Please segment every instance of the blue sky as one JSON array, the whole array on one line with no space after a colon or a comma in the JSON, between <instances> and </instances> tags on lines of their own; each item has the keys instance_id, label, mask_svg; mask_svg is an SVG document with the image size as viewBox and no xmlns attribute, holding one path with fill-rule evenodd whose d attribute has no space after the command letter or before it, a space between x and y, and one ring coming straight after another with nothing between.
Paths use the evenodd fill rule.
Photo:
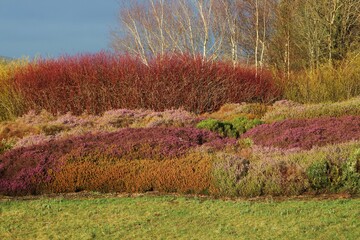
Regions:
<instances>
[{"instance_id":1,"label":"blue sky","mask_svg":"<svg viewBox=\"0 0 360 240\"><path fill-rule=\"evenodd\" d=\"M102 50L109 50L110 36L110 30L117 28L117 13L119 9L119 0L0 0L0 55L14 58L18 58L24 56L28 56L32 58L40 55L44 57L57 57L65 54L90 53Z\"/></svg>"}]
</instances>

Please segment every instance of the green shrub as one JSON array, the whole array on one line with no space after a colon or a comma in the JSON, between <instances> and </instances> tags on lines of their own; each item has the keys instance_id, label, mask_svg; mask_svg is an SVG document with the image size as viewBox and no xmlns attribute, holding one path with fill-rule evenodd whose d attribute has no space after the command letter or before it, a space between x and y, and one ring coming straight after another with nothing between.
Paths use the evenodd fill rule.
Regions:
<instances>
[{"instance_id":1,"label":"green shrub","mask_svg":"<svg viewBox=\"0 0 360 240\"><path fill-rule=\"evenodd\" d=\"M341 192L346 191L350 193L356 193L360 192L360 149L357 149L352 153L346 161L341 164L332 162L326 160L313 162L308 168L306 172L312 188L313 190L320 191Z\"/></svg>"},{"instance_id":2,"label":"green shrub","mask_svg":"<svg viewBox=\"0 0 360 240\"><path fill-rule=\"evenodd\" d=\"M225 196L238 196L239 188L239 182L247 176L250 162L248 160L238 156L224 153L219 153L216 160L213 165L213 169L214 183L215 186L218 190L218 194Z\"/></svg>"},{"instance_id":3,"label":"green shrub","mask_svg":"<svg viewBox=\"0 0 360 240\"><path fill-rule=\"evenodd\" d=\"M330 167L328 162L326 161L318 161L320 162L315 162L310 165L306 171L307 176L310 182L311 186L314 190L318 190L323 189L328 187L330 183L329 175L329 171Z\"/></svg>"},{"instance_id":4,"label":"green shrub","mask_svg":"<svg viewBox=\"0 0 360 240\"><path fill-rule=\"evenodd\" d=\"M237 186L238 190L238 194L239 196L252 197L256 197L260 196L264 194L263 192L265 183L265 178L261 173L259 174L255 173L257 172L252 172L252 171L251 167L248 174L243 180L244 181L240 181Z\"/></svg>"},{"instance_id":5,"label":"green shrub","mask_svg":"<svg viewBox=\"0 0 360 240\"><path fill-rule=\"evenodd\" d=\"M325 160L321 160L323 161L318 161L314 162L307 168L306 173L310 183L310 187L314 190L318 192L337 192L341 189L344 184L343 177L343 173L341 165Z\"/></svg>"},{"instance_id":6,"label":"green shrub","mask_svg":"<svg viewBox=\"0 0 360 240\"><path fill-rule=\"evenodd\" d=\"M222 122L218 120L212 119L207 119L198 123L196 127L200 129L206 129L211 131L216 132L223 136L235 137L239 137L236 135L236 131L234 129L232 124L228 122Z\"/></svg>"},{"instance_id":7,"label":"green shrub","mask_svg":"<svg viewBox=\"0 0 360 240\"><path fill-rule=\"evenodd\" d=\"M198 123L196 127L202 129L207 129L213 131L217 131L217 129L219 129L221 125L221 122L217 120L213 119L208 119L204 120Z\"/></svg>"},{"instance_id":8,"label":"green shrub","mask_svg":"<svg viewBox=\"0 0 360 240\"><path fill-rule=\"evenodd\" d=\"M198 123L196 127L201 129L205 129L216 132L226 137L235 137L237 138L248 130L254 127L263 123L261 120L257 119L250 119L243 117L238 117L240 118L235 118L231 121L230 122L224 121L223 122L215 119L207 119L202 121Z\"/></svg>"},{"instance_id":9,"label":"green shrub","mask_svg":"<svg viewBox=\"0 0 360 240\"><path fill-rule=\"evenodd\" d=\"M360 191L360 149L356 149L345 164L343 164L343 169L342 167L343 172L342 179L344 183L344 189L352 193L359 193Z\"/></svg>"},{"instance_id":10,"label":"green shrub","mask_svg":"<svg viewBox=\"0 0 360 240\"><path fill-rule=\"evenodd\" d=\"M235 129L239 134L239 135L244 133L250 129L258 125L263 124L263 122L259 119L252 119L250 120L244 117L239 117L241 118L237 118L233 119L231 123L233 124L233 126Z\"/></svg>"}]
</instances>

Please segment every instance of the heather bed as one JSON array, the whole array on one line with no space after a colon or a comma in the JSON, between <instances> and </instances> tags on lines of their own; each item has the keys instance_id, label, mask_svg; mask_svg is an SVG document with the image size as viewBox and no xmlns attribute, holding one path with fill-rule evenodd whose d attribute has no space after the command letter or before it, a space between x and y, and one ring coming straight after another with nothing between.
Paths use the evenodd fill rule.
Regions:
<instances>
[{"instance_id":1,"label":"heather bed","mask_svg":"<svg viewBox=\"0 0 360 240\"><path fill-rule=\"evenodd\" d=\"M5 194L37 194L47 192L77 191L82 190L107 191L144 191L169 189L165 191L196 192L207 191L211 184L208 180L210 157L192 150L202 147L205 151L215 151L235 144L235 139L223 138L216 134L209 131L200 130L189 128L151 128L145 129L141 128L135 129L128 128L110 133L89 134L58 140L54 140L31 146L12 149L0 155L0 193ZM198 184L202 187L190 187ZM165 178L167 183L160 182ZM166 184L174 185L167 188ZM135 182L139 182L138 187Z\"/></svg>"},{"instance_id":2,"label":"heather bed","mask_svg":"<svg viewBox=\"0 0 360 240\"><path fill-rule=\"evenodd\" d=\"M126 128L115 132L90 134L49 141L41 144L9 150L0 155L0 190L1 194L14 195L69 192L75 192L83 190L105 192L145 192L149 191L208 194L218 196L240 196L249 197L266 195L279 196L288 196L304 194L333 193L348 193L355 194L360 192L360 146L358 142L352 142L314 148L309 150L269 148L253 145L246 139L225 138L213 132L191 128L167 128Z\"/></svg>"},{"instance_id":3,"label":"heather bed","mask_svg":"<svg viewBox=\"0 0 360 240\"><path fill-rule=\"evenodd\" d=\"M349 115L358 116L359 97L354 99L342 102L330 104L323 104L303 105L289 101L280 101L276 102L272 105L267 105L256 103L244 104L226 104L216 112L199 115L180 109L166 110L162 112L142 109L133 110L125 109L110 110L100 115L91 115L85 113L79 116L74 115L69 112L65 114L58 114L54 115L44 110L39 113L31 111L24 115L11 121L4 121L0 122L0 152L15 147L29 146L35 144L48 141L52 139L59 139L84 134L88 132L109 132L128 127L134 128L145 127L194 127L201 121L211 118L224 122L232 122L235 118L260 119L266 123L277 121L284 118L289 119L307 119L330 116L335 117L341 117ZM278 114L282 114L280 118Z\"/></svg>"},{"instance_id":4,"label":"heather bed","mask_svg":"<svg viewBox=\"0 0 360 240\"><path fill-rule=\"evenodd\" d=\"M46 142L52 140L64 139L68 137L82 135L87 133L112 132L125 128L139 128L162 127L191 127L203 119L203 118L181 109L173 110L168 110L161 112L140 109L136 110L120 109L108 111L99 116L95 115L84 114L79 116L75 116L69 112L63 115L53 115L46 111L42 111L38 114L32 111L12 121L8 121L0 122L0 153L5 150L13 148L24 147Z\"/></svg>"},{"instance_id":5,"label":"heather bed","mask_svg":"<svg viewBox=\"0 0 360 240\"><path fill-rule=\"evenodd\" d=\"M269 123L289 119L307 119L323 117L329 117L356 116L360 116L360 97L355 97L344 101L334 102L329 102L313 104L302 104L288 100L284 100L278 101L271 105L267 107L266 112L262 114L262 120Z\"/></svg>"},{"instance_id":6,"label":"heather bed","mask_svg":"<svg viewBox=\"0 0 360 240\"><path fill-rule=\"evenodd\" d=\"M323 146L329 144L341 143L360 139L360 116L344 116L338 118L332 117L328 117L308 119L291 119L277 122L270 124L264 124L250 130L241 137L246 138L251 138L255 144L270 147L275 147L287 149L295 148L306 149L310 149L315 146Z\"/></svg>"}]
</instances>

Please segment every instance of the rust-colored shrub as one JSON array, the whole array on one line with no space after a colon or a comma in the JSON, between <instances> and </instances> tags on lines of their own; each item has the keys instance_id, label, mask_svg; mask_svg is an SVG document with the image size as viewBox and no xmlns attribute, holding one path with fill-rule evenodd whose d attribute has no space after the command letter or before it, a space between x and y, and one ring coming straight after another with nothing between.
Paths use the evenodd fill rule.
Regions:
<instances>
[{"instance_id":1,"label":"rust-colored shrub","mask_svg":"<svg viewBox=\"0 0 360 240\"><path fill-rule=\"evenodd\" d=\"M117 158L108 159L104 158L97 162L89 161L89 157L86 159L76 159L75 161L65 162L61 170L52 174L52 180L44 186L44 192L74 192L84 190L107 192L142 192L151 191L168 192L191 193L207 193L212 186L211 175L211 158L205 154L194 153L189 155L178 158L168 159L158 161L150 159L135 160L115 159Z\"/></svg>"},{"instance_id":2,"label":"rust-colored shrub","mask_svg":"<svg viewBox=\"0 0 360 240\"><path fill-rule=\"evenodd\" d=\"M223 105L218 111L210 113L204 113L202 116L205 118L211 118L224 121L230 121L234 119L235 118L244 117L249 119L260 118L265 114L268 108L268 106L264 104L256 103L245 103L237 104L231 103L233 104L226 103L228 104Z\"/></svg>"}]
</instances>

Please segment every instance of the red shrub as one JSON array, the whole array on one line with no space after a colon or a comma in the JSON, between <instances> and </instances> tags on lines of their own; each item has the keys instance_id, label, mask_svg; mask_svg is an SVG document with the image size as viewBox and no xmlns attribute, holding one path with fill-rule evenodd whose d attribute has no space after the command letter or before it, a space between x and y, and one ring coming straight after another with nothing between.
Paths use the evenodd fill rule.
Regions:
<instances>
[{"instance_id":1,"label":"red shrub","mask_svg":"<svg viewBox=\"0 0 360 240\"><path fill-rule=\"evenodd\" d=\"M120 108L135 109L143 108L161 111L167 109L182 107L186 110L198 113L216 110L225 103L231 102L235 103L257 101L264 101L278 97L279 92L275 85L270 73L265 71L256 77L254 69L240 66L235 67L230 63L205 61L199 57L194 58L187 55L168 55L152 59L147 67L139 59L128 56L119 56L102 52L94 55L82 55L71 57L67 56L57 59L39 60L18 71L13 78L16 88L24 97L27 110L33 109L38 110L45 109L53 113L65 113L69 111L75 114L80 114L85 111L94 114L101 114L107 110Z\"/></svg>"},{"instance_id":2,"label":"red shrub","mask_svg":"<svg viewBox=\"0 0 360 240\"><path fill-rule=\"evenodd\" d=\"M287 149L295 148L310 149L314 146L322 146L327 144L331 144L345 142L352 140L360 140L360 116L346 116L344 117L336 118L332 117L309 119L292 119L274 123L261 125L250 130L241 137L244 138L252 138L255 144L266 146L272 146Z\"/></svg>"}]
</instances>

